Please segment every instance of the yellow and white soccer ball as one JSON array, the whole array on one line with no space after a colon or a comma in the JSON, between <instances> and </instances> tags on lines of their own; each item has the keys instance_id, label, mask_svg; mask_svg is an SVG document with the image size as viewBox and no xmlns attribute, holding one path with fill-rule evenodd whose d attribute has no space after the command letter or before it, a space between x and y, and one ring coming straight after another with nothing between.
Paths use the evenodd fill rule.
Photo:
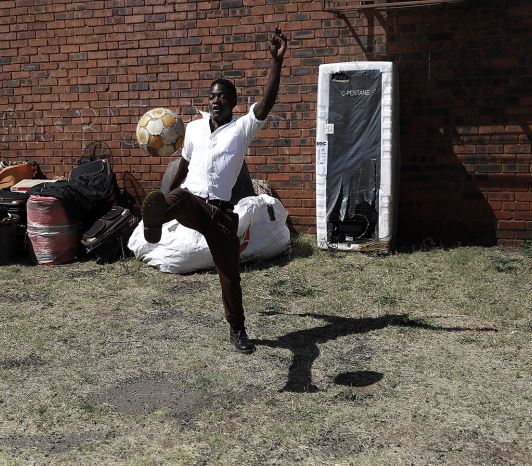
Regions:
<instances>
[{"instance_id":1,"label":"yellow and white soccer ball","mask_svg":"<svg viewBox=\"0 0 532 466\"><path fill-rule=\"evenodd\" d=\"M176 113L171 110L164 108L155 108L145 113L140 119L137 125L136 133L137 141L140 147L149 154L153 156L170 156L182 147L184 138L185 128L183 121Z\"/></svg>"}]
</instances>

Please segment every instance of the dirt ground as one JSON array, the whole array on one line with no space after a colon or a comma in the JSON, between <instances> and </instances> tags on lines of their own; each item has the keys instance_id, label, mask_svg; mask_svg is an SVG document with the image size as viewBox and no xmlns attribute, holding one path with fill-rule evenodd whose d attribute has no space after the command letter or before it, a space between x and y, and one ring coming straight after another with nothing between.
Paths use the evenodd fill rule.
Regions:
<instances>
[{"instance_id":1,"label":"dirt ground","mask_svg":"<svg viewBox=\"0 0 532 466\"><path fill-rule=\"evenodd\" d=\"M382 256L316 250L312 237L296 239L291 254L269 262L245 265L242 275L248 329L258 348L252 356L232 352L222 310L217 274L206 272L180 276L161 273L131 258L104 267L87 260L58 267L15 265L0 268L0 465L52 464L301 465L532 465L532 314L532 251L504 251L497 248L458 247L451 249L428 248Z\"/></svg>"}]
</instances>

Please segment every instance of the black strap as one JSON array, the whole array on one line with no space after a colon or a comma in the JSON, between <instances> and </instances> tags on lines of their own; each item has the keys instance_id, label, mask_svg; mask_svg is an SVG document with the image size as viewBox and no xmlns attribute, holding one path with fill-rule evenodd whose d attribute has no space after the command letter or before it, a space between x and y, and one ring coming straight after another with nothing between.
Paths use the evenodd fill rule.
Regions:
<instances>
[{"instance_id":1,"label":"black strap","mask_svg":"<svg viewBox=\"0 0 532 466\"><path fill-rule=\"evenodd\" d=\"M234 210L234 204L229 201L227 201L216 199L209 199L205 201L209 204L219 208L222 210Z\"/></svg>"},{"instance_id":2,"label":"black strap","mask_svg":"<svg viewBox=\"0 0 532 466\"><path fill-rule=\"evenodd\" d=\"M231 202L218 199L210 199L204 198L200 196L196 196L209 204L219 208L222 210L234 210L234 204Z\"/></svg>"}]
</instances>

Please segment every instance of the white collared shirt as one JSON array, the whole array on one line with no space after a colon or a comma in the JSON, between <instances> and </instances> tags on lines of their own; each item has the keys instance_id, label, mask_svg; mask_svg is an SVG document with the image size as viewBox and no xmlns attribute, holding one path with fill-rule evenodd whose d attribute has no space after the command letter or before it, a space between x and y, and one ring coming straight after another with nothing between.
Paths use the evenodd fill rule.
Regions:
<instances>
[{"instance_id":1,"label":"white collared shirt","mask_svg":"<svg viewBox=\"0 0 532 466\"><path fill-rule=\"evenodd\" d=\"M218 128L212 134L209 122L210 117L209 113L202 112L203 119L195 120L187 124L182 154L183 158L189 162L188 173L182 187L203 198L227 200L231 198L232 189L236 181L249 145L266 122L257 119L253 111L254 103L247 114L238 119L234 114L230 122Z\"/></svg>"}]
</instances>

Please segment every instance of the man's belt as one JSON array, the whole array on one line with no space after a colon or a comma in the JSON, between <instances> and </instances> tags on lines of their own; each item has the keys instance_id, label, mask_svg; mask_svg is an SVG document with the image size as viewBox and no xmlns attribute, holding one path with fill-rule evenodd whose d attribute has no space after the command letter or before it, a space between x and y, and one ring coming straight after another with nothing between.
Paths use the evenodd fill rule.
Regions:
<instances>
[{"instance_id":1,"label":"man's belt","mask_svg":"<svg viewBox=\"0 0 532 466\"><path fill-rule=\"evenodd\" d=\"M222 210L234 210L234 204L229 201L226 201L218 199L208 199L202 198L205 202L209 204L219 208Z\"/></svg>"}]
</instances>

